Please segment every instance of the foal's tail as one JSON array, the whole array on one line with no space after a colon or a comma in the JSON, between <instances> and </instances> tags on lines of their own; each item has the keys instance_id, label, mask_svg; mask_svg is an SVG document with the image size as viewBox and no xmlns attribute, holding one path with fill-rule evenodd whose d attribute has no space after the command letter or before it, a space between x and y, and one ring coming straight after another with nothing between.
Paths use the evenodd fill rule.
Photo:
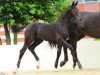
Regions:
<instances>
[{"instance_id":1,"label":"foal's tail","mask_svg":"<svg viewBox=\"0 0 100 75\"><path fill-rule=\"evenodd\" d=\"M50 47L52 48L57 47L57 44L52 42L48 42Z\"/></svg>"},{"instance_id":2,"label":"foal's tail","mask_svg":"<svg viewBox=\"0 0 100 75\"><path fill-rule=\"evenodd\" d=\"M12 26L11 29L12 32L15 33L19 32L25 28L27 27L25 26L19 26L21 27L17 26Z\"/></svg>"}]
</instances>

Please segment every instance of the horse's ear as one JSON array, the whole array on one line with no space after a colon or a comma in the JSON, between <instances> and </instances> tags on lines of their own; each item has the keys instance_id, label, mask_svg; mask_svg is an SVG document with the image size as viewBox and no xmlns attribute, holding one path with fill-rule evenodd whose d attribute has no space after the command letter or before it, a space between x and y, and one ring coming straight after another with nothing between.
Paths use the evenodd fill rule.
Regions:
<instances>
[{"instance_id":1,"label":"horse's ear","mask_svg":"<svg viewBox=\"0 0 100 75\"><path fill-rule=\"evenodd\" d=\"M76 7L78 3L78 0L75 4Z\"/></svg>"},{"instance_id":2,"label":"horse's ear","mask_svg":"<svg viewBox=\"0 0 100 75\"><path fill-rule=\"evenodd\" d=\"M71 7L74 7L75 5L75 1L73 1Z\"/></svg>"}]
</instances>

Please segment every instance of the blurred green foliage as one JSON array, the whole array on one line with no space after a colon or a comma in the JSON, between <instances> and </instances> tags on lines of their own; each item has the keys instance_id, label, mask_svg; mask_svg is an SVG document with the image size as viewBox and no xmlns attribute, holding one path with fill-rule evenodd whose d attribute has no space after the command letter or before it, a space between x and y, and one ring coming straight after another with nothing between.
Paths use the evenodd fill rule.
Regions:
<instances>
[{"instance_id":1,"label":"blurred green foliage","mask_svg":"<svg viewBox=\"0 0 100 75\"><path fill-rule=\"evenodd\" d=\"M62 10L67 7L70 3L70 1L68 0L0 0L0 23L9 23L11 25L24 25L28 24L32 22L32 18L33 16L36 21L40 19L41 20L45 20L43 21L51 23L54 22L56 20L57 20L58 17Z\"/></svg>"}]
</instances>

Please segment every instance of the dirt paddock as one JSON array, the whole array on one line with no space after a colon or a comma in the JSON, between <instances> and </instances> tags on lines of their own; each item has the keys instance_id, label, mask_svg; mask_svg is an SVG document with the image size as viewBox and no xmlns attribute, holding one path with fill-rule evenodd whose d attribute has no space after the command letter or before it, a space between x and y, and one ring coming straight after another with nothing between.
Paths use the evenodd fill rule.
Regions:
<instances>
[{"instance_id":1,"label":"dirt paddock","mask_svg":"<svg viewBox=\"0 0 100 75\"><path fill-rule=\"evenodd\" d=\"M31 71L33 70L29 71L20 71L22 70L18 71L17 72L16 74L11 72L0 72L0 75L100 75L100 69L85 69L79 70L75 69L71 70L69 69L67 70L63 69L61 71L61 69L56 71L54 70L39 70Z\"/></svg>"},{"instance_id":2,"label":"dirt paddock","mask_svg":"<svg viewBox=\"0 0 100 75\"><path fill-rule=\"evenodd\" d=\"M55 49L51 49L48 44L47 42L43 42L40 46L35 49L37 50L35 50L40 59L40 68L38 71L36 68L36 64L35 60L33 56L30 52L31 51L27 50L23 58L22 57L22 61L19 69L17 72L18 73L11 72L16 69L16 63L18 60L19 53L21 48L22 48L23 43L21 43L17 45L4 45L0 46L0 75L100 75L100 61L98 57L100 57L100 41L95 41L92 39L82 39L82 40L78 42L78 47L77 49L78 53L78 57L83 67L82 71L81 69L80 71L76 66L76 69L72 69L72 67L73 63L71 54L69 50L68 51L69 60L68 61L65 65L65 66L60 68L58 65L58 69L56 72L54 69L54 65L56 57L57 50ZM63 53L63 51L62 53L59 60L59 65L60 63L64 58L62 57L64 57Z\"/></svg>"}]
</instances>

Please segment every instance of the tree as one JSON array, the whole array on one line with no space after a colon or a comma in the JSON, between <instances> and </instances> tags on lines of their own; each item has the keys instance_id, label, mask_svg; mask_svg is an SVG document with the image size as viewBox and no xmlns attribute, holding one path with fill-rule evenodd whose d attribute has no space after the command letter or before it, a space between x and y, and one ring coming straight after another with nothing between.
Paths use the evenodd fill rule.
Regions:
<instances>
[{"instance_id":1,"label":"tree","mask_svg":"<svg viewBox=\"0 0 100 75\"><path fill-rule=\"evenodd\" d=\"M32 19L33 17L36 21L40 19L41 20L45 20L43 21L51 23L54 22L56 20L57 20L58 17L60 12L71 3L67 0L62 0L64 1L60 0L16 0L16 2L9 0L1 0L0 3L0 23L3 23L5 29L6 43L8 44L12 43L10 41L10 36L9 29L7 24L9 24L10 27L13 26L26 25L30 23L32 23ZM17 37L15 33L14 35L16 36L15 38Z\"/></svg>"},{"instance_id":2,"label":"tree","mask_svg":"<svg viewBox=\"0 0 100 75\"><path fill-rule=\"evenodd\" d=\"M0 36L0 45L2 45L2 41Z\"/></svg>"}]
</instances>

